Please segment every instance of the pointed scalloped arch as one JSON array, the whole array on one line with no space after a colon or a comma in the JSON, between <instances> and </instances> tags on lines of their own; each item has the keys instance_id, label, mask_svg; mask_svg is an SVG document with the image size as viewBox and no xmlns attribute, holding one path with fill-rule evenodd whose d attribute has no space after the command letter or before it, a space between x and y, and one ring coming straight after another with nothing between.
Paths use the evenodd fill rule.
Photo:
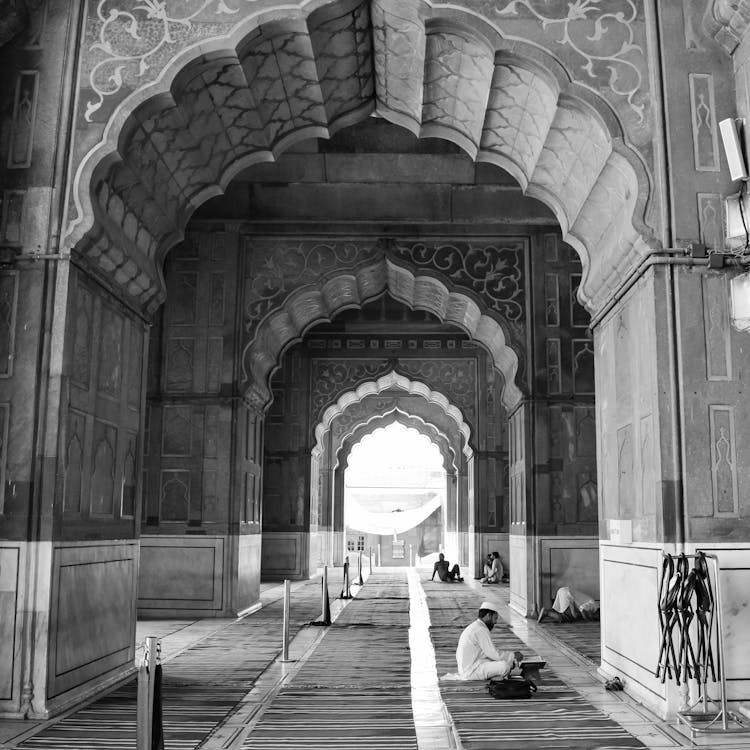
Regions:
<instances>
[{"instance_id":1,"label":"pointed scalloped arch","mask_svg":"<svg viewBox=\"0 0 750 750\"><path fill-rule=\"evenodd\" d=\"M471 429L458 408L450 403L444 395L431 389L421 381L412 380L394 371L392 371L374 380L360 384L358 387L341 395L336 402L327 408L315 428L316 443L312 450L313 457L319 457L323 451L323 441L335 418L344 413L348 407L363 400L367 396L379 394L389 389L398 389L412 395L417 395L437 406L450 418L454 421L464 441L463 453L468 460L474 455L470 442Z\"/></svg>"},{"instance_id":2,"label":"pointed scalloped arch","mask_svg":"<svg viewBox=\"0 0 750 750\"><path fill-rule=\"evenodd\" d=\"M281 306L266 316L258 326L254 339L248 342L243 353L243 373L247 387L245 398L257 408L266 407L271 397L268 382L286 347L300 339L308 328L318 323L330 320L344 310L361 305L385 292L413 309L430 311L443 322L457 325L488 350L496 368L504 377L503 404L510 410L520 402L522 394L515 382L518 360L516 353L508 346L502 326L466 293L448 288L445 283L431 275L415 273L385 258L381 261L330 278L322 285L301 288L289 295Z\"/></svg>"},{"instance_id":3,"label":"pointed scalloped arch","mask_svg":"<svg viewBox=\"0 0 750 750\"><path fill-rule=\"evenodd\" d=\"M450 139L475 160L496 163L513 174L527 193L549 204L560 222L564 238L580 253L584 269L579 295L591 312L599 308L629 271L658 245L643 218L652 186L639 153L626 144L619 120L601 95L575 81L554 56L529 43L504 38L499 20L456 8L433 7L425 0L406 0L398 4L377 0L349 0L337 3L309 3L303 11L285 6L252 11L227 34L180 51L153 83L136 90L111 114L101 141L82 159L73 181L77 213L65 235L92 272L103 276L136 305L152 312L165 297L160 268L167 250L180 239L193 209L208 197L222 192L239 166L276 158L289 145L307 137L328 138L339 127L358 122L373 113L423 136Z\"/></svg>"},{"instance_id":4,"label":"pointed scalloped arch","mask_svg":"<svg viewBox=\"0 0 750 750\"><path fill-rule=\"evenodd\" d=\"M335 453L334 469L340 465L345 468L348 464L348 457L354 445L361 441L366 434L371 434L392 424L398 423L416 430L438 446L443 460L443 464L446 471L457 471L456 452L449 437L436 426L419 415L408 413L397 406L382 413L375 413L353 424L338 442L339 446Z\"/></svg>"}]
</instances>

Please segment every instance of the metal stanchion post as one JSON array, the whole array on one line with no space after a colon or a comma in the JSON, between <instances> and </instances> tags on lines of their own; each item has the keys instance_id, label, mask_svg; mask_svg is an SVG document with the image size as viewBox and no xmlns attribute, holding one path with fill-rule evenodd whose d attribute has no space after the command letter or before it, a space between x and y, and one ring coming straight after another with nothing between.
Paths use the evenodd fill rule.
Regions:
<instances>
[{"instance_id":1,"label":"metal stanchion post","mask_svg":"<svg viewBox=\"0 0 750 750\"><path fill-rule=\"evenodd\" d=\"M371 576L372 572L372 546L370 546L369 549L369 573Z\"/></svg>"},{"instance_id":2,"label":"metal stanchion post","mask_svg":"<svg viewBox=\"0 0 750 750\"><path fill-rule=\"evenodd\" d=\"M362 554L361 549L358 554L358 576L357 585L362 586L364 585L362 574Z\"/></svg>"},{"instance_id":3,"label":"metal stanchion post","mask_svg":"<svg viewBox=\"0 0 750 750\"><path fill-rule=\"evenodd\" d=\"M328 581L327 566L324 566L322 584L322 612L321 619L324 625L331 625L331 618L329 597L328 590Z\"/></svg>"},{"instance_id":4,"label":"metal stanchion post","mask_svg":"<svg viewBox=\"0 0 750 750\"><path fill-rule=\"evenodd\" d=\"M379 542L377 545L377 567L381 567L382 562L381 555L381 545Z\"/></svg>"},{"instance_id":5,"label":"metal stanchion post","mask_svg":"<svg viewBox=\"0 0 750 750\"><path fill-rule=\"evenodd\" d=\"M413 552L413 547L411 543L409 546L409 566L413 566L414 565Z\"/></svg>"},{"instance_id":6,"label":"metal stanchion post","mask_svg":"<svg viewBox=\"0 0 750 750\"><path fill-rule=\"evenodd\" d=\"M295 661L289 658L289 637L290 615L290 580L284 579L284 586L283 613L283 637L282 655L281 662L290 662Z\"/></svg>"},{"instance_id":7,"label":"metal stanchion post","mask_svg":"<svg viewBox=\"0 0 750 750\"><path fill-rule=\"evenodd\" d=\"M158 638L154 636L149 636L144 641L144 652L143 661L138 670L137 697L137 724L136 729L138 750L151 750L152 743L155 681L156 666L159 661L160 644Z\"/></svg>"}]
</instances>

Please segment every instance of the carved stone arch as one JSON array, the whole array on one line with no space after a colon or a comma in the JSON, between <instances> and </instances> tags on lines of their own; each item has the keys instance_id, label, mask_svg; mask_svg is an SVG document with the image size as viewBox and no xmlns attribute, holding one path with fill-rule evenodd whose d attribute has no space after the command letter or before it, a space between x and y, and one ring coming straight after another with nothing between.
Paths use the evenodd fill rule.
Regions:
<instances>
[{"instance_id":1,"label":"carved stone arch","mask_svg":"<svg viewBox=\"0 0 750 750\"><path fill-rule=\"evenodd\" d=\"M529 194L540 196L557 214L567 240L582 256L584 271L579 296L593 313L631 269L658 246L642 214L651 190L638 154L620 134L626 132L640 143L650 127L643 114L648 105L648 75L642 46L632 41L638 21L617 13L610 16L632 42L621 48L637 57L634 62L615 49L595 59L585 50L576 47L577 77L570 73L563 56L553 57L548 23L564 29L578 21L574 16L547 19L528 4L510 3L483 16L476 10L434 7L422 0L391 3L381 0L309 5L302 9L278 7L235 9L237 16L218 25L216 35L198 38L192 26L170 61L154 75L140 56L141 68L101 129L101 141L80 159L74 181L75 210L65 236L82 263L136 307L152 312L165 297L161 266L166 252L181 237L191 212L206 197L221 192L238 169L256 161L273 159L292 143L305 137L328 137L337 128L375 114L424 135L449 138L477 160L506 164ZM85 52L82 68L96 68L95 55L106 57L112 41L104 38ZM600 76L610 75L606 97L591 84L592 66L603 66ZM98 98L88 102L83 118L90 122L110 92L99 87ZM506 37L508 17L527 37ZM123 88L114 72L105 79L117 93ZM626 72L636 81L627 89L616 89ZM99 30L102 35L110 20L103 18ZM615 117L612 102L621 104Z\"/></svg>"},{"instance_id":2,"label":"carved stone arch","mask_svg":"<svg viewBox=\"0 0 750 750\"><path fill-rule=\"evenodd\" d=\"M353 447L367 435L372 434L376 431L397 423L416 430L437 446L440 452L446 473L454 473L458 470L456 452L450 437L441 432L435 425L425 421L422 417L409 414L397 408L383 414L374 414L367 421L356 423L338 446L334 446L334 468L340 467L346 470Z\"/></svg>"},{"instance_id":3,"label":"carved stone arch","mask_svg":"<svg viewBox=\"0 0 750 750\"><path fill-rule=\"evenodd\" d=\"M519 356L507 345L507 338L496 316L490 314L485 304L475 301L474 296L420 269L410 270L384 256L378 260L328 278L324 283L303 287L288 295L279 308L266 315L257 326L253 339L245 345L243 360L243 384L247 401L257 408L266 408L270 401L269 380L285 349L302 338L305 332L317 323L328 321L344 310L360 306L386 292L413 310L426 310L437 316L442 322L456 325L465 331L488 351L496 368L504 378L503 403L510 410L520 402L522 394L515 382Z\"/></svg>"},{"instance_id":4,"label":"carved stone arch","mask_svg":"<svg viewBox=\"0 0 750 750\"><path fill-rule=\"evenodd\" d=\"M382 393L389 390L397 389L409 394L419 395L427 402L436 406L448 417L452 420L462 438L462 451L467 460L473 456L474 450L471 443L472 431L460 410L449 402L443 394L432 390L422 382L411 380L392 371L374 380L364 383L341 395L336 402L327 408L315 429L315 444L312 450L313 458L318 459L324 454L326 437L334 420L348 408L370 395Z\"/></svg>"}]
</instances>

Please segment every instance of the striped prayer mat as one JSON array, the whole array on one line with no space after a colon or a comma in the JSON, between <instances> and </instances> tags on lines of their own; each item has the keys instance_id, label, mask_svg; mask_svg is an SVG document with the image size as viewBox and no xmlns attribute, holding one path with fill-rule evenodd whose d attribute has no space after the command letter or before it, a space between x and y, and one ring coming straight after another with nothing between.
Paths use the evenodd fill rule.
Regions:
<instances>
[{"instance_id":1,"label":"striped prayer mat","mask_svg":"<svg viewBox=\"0 0 750 750\"><path fill-rule=\"evenodd\" d=\"M410 671L411 663L408 643L409 603L406 571L374 572L356 598L350 601L288 686L280 691L245 740L243 747L248 750L277 750L281 748L304 748L310 750L416 750L417 744L411 705Z\"/></svg>"},{"instance_id":2,"label":"striped prayer mat","mask_svg":"<svg viewBox=\"0 0 750 750\"><path fill-rule=\"evenodd\" d=\"M192 750L200 745L203 741L249 691L257 678L279 654L282 648L281 631L283 602L279 600L264 607L250 616L228 625L164 664L163 683L164 737L166 750ZM136 683L134 679L89 705L44 729L17 747L24 748L47 748L58 750L133 750L136 740ZM321 614L321 586L319 578L295 585L292 592L290 634L292 638L302 627ZM334 597L334 585L329 582L329 596Z\"/></svg>"},{"instance_id":3,"label":"striped prayer mat","mask_svg":"<svg viewBox=\"0 0 750 750\"><path fill-rule=\"evenodd\" d=\"M544 668L538 694L527 700L496 700L489 695L485 681L458 682L440 681L440 689L443 700L452 718L464 750L552 750L603 750L607 748L644 748L643 744L561 681L551 669ZM460 633L476 616L482 595L468 589L458 590L449 596L426 583L424 587L432 624L430 631L435 650L438 676L456 671L455 651ZM524 644L501 619L491 634L497 650L528 650Z\"/></svg>"},{"instance_id":4,"label":"striped prayer mat","mask_svg":"<svg viewBox=\"0 0 750 750\"><path fill-rule=\"evenodd\" d=\"M571 623L557 623L546 620L539 625L544 629L545 633L560 641L587 659L598 665L601 660L601 628L599 622L578 621Z\"/></svg>"}]
</instances>

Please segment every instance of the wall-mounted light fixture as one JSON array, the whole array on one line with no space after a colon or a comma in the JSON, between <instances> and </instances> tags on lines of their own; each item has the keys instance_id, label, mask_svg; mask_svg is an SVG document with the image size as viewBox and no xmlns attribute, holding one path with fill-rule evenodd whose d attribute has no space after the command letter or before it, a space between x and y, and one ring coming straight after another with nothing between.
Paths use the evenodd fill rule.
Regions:
<instances>
[{"instance_id":1,"label":"wall-mounted light fixture","mask_svg":"<svg viewBox=\"0 0 750 750\"><path fill-rule=\"evenodd\" d=\"M743 147L742 131L743 121L727 118L719 123L724 151L732 180L742 180L739 192L724 199L725 212L726 242L727 250L737 258L741 266L750 266L750 196L748 192L748 169ZM745 272L730 278L730 311L732 326L741 331L750 330L750 272Z\"/></svg>"},{"instance_id":2,"label":"wall-mounted light fixture","mask_svg":"<svg viewBox=\"0 0 750 750\"><path fill-rule=\"evenodd\" d=\"M750 272L746 272L730 278L730 312L732 324L737 330L742 331L750 330Z\"/></svg>"}]
</instances>

